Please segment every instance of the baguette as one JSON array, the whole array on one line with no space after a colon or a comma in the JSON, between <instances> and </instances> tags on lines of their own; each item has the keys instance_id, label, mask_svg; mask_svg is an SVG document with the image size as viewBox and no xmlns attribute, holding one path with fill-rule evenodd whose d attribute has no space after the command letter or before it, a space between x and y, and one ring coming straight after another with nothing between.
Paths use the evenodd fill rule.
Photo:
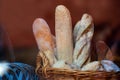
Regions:
<instances>
[{"instance_id":1,"label":"baguette","mask_svg":"<svg viewBox=\"0 0 120 80\"><path fill-rule=\"evenodd\" d=\"M79 41L79 39L88 28L89 27L91 26L89 25L93 25L93 20L91 16L87 14L83 14L83 15L80 21L78 21L74 28L73 34L75 41L74 39L75 43L78 39Z\"/></svg>"},{"instance_id":2,"label":"baguette","mask_svg":"<svg viewBox=\"0 0 120 80\"><path fill-rule=\"evenodd\" d=\"M83 65L85 65L91 62L91 57L90 56L92 55L89 55L88 59L87 59Z\"/></svg>"},{"instance_id":3,"label":"baguette","mask_svg":"<svg viewBox=\"0 0 120 80\"><path fill-rule=\"evenodd\" d=\"M73 51L73 47L72 32L72 25L70 13L68 9L64 6L62 5L60 5L56 7L55 16L55 26L56 40L56 46L57 52L58 60L62 60L70 64L72 63L72 57Z\"/></svg>"},{"instance_id":4,"label":"baguette","mask_svg":"<svg viewBox=\"0 0 120 80\"><path fill-rule=\"evenodd\" d=\"M93 36L94 30L93 22L92 21L92 17L90 15L86 14L84 14L82 18L76 25L74 29L73 35L75 39L74 38L75 44L74 52L73 56L74 62L78 67L79 65L79 68L81 68L87 59L90 58L90 50L91 40ZM80 30L77 30L78 29Z\"/></svg>"},{"instance_id":5,"label":"baguette","mask_svg":"<svg viewBox=\"0 0 120 80\"><path fill-rule=\"evenodd\" d=\"M55 60L54 52L55 44L54 40L48 25L45 20L41 18L38 18L34 21L33 26L33 31L35 38L37 42L38 47L40 51L44 52L48 59L50 63L50 65L53 65Z\"/></svg>"},{"instance_id":6,"label":"baguette","mask_svg":"<svg viewBox=\"0 0 120 80\"><path fill-rule=\"evenodd\" d=\"M35 38L36 39L39 50L46 51L44 50L49 50L53 51L53 49L55 45L54 46L54 41L51 33L48 25L45 20L41 18L38 18L34 21L33 26L33 31Z\"/></svg>"},{"instance_id":7,"label":"baguette","mask_svg":"<svg viewBox=\"0 0 120 80\"><path fill-rule=\"evenodd\" d=\"M98 61L103 60L104 60L106 55L107 51L108 48L106 47L104 42L102 41L98 41L96 44L96 50L98 57Z\"/></svg>"},{"instance_id":8,"label":"baguette","mask_svg":"<svg viewBox=\"0 0 120 80\"><path fill-rule=\"evenodd\" d=\"M113 55L110 49L105 43L104 41L98 41L96 44L96 51L98 56L98 60L104 60L104 59L113 61L114 60Z\"/></svg>"},{"instance_id":9,"label":"baguette","mask_svg":"<svg viewBox=\"0 0 120 80\"><path fill-rule=\"evenodd\" d=\"M87 64L82 67L81 71L95 71L99 70L101 66L100 67L100 62L98 61L94 61L92 62Z\"/></svg>"},{"instance_id":10,"label":"baguette","mask_svg":"<svg viewBox=\"0 0 120 80\"><path fill-rule=\"evenodd\" d=\"M76 65L77 63L77 67L78 65L80 69L83 65L83 63L84 65L86 61L90 56L90 48L89 50L90 46L90 43L88 43L84 46L83 47L80 54L76 60L75 61Z\"/></svg>"}]
</instances>

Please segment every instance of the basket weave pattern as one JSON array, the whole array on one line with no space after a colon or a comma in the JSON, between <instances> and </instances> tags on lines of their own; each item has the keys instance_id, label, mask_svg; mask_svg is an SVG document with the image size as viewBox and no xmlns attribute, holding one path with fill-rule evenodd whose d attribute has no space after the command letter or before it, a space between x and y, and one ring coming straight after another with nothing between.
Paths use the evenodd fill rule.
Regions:
<instances>
[{"instance_id":1,"label":"basket weave pattern","mask_svg":"<svg viewBox=\"0 0 120 80\"><path fill-rule=\"evenodd\" d=\"M48 59L44 56L46 55L42 55L42 56L39 54L38 53L37 60L37 66L36 70L37 74L41 77L39 78L42 78L42 80L120 80L120 72L112 72L98 71L87 71L73 70L64 69L56 68L52 68L48 66L49 64Z\"/></svg>"}]
</instances>

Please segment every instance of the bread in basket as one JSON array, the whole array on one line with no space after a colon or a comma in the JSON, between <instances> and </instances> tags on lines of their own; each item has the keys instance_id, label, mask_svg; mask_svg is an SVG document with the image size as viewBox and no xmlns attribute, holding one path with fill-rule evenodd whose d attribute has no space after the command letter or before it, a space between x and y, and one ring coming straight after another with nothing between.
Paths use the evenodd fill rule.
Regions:
<instances>
[{"instance_id":1,"label":"bread in basket","mask_svg":"<svg viewBox=\"0 0 120 80\"><path fill-rule=\"evenodd\" d=\"M37 58L37 66L36 71L42 80L118 80L120 79L119 74L120 68L111 60L113 60L113 56L111 52L108 50L110 50L104 43L98 42L97 46L96 47L97 51L96 56L98 58L97 61L93 61L92 62L91 57L93 57L91 53L91 47L92 43L91 42L94 32L94 27L92 18L90 15L86 14L83 15L80 21L78 21L74 28L73 33L72 32L72 23L70 13L68 9L64 6L62 5L60 5L56 7L55 16L55 31L56 37L55 37L52 35L48 25L44 19L40 18L38 18L34 21L33 26L33 32L38 45L39 51ZM103 44L103 47L101 47L101 44ZM105 49L104 47L105 45Z\"/></svg>"}]
</instances>

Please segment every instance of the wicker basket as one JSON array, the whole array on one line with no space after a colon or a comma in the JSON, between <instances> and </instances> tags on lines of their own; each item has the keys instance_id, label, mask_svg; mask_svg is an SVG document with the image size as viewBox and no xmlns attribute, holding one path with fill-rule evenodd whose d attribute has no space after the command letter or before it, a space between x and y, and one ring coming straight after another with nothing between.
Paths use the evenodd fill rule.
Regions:
<instances>
[{"instance_id":1,"label":"wicker basket","mask_svg":"<svg viewBox=\"0 0 120 80\"><path fill-rule=\"evenodd\" d=\"M41 79L39 80L120 80L120 72L111 72L97 71L92 72L94 71L83 71L85 72L78 70L70 70L66 69L52 68L48 66L48 61L46 57L44 55L42 56L39 54L38 53L37 60L37 66L36 71L38 75L39 75Z\"/></svg>"}]
</instances>

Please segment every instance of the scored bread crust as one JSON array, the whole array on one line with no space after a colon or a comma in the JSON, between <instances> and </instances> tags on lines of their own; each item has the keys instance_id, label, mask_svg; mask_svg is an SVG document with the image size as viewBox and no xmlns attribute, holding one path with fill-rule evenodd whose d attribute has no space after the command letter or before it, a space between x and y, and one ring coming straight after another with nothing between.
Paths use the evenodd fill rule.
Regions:
<instances>
[{"instance_id":1,"label":"scored bread crust","mask_svg":"<svg viewBox=\"0 0 120 80\"><path fill-rule=\"evenodd\" d=\"M90 15L86 14L85 13L82 17L82 18L76 25L74 29L74 32L73 33L75 46L73 55L74 63L78 66L79 66L80 69L88 58L89 56L90 58L90 50L91 40L93 36L94 30L94 26L92 21L92 17Z\"/></svg>"}]
</instances>

